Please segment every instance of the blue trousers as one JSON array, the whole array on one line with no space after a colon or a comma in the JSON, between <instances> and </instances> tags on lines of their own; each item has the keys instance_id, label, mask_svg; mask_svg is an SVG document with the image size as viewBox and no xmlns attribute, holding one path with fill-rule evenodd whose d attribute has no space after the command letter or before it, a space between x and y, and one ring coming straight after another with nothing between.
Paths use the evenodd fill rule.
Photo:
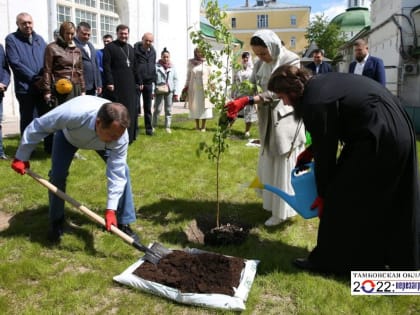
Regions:
<instances>
[{"instance_id":1,"label":"blue trousers","mask_svg":"<svg viewBox=\"0 0 420 315\"><path fill-rule=\"evenodd\" d=\"M50 182L65 193L66 181L71 163L78 148L69 143L61 130L55 133L54 136L53 149L51 158L52 162L52 166L49 174ZM128 224L136 220L135 211L131 187L130 175L128 166L126 164L126 174L127 180L123 195L122 196L119 201L116 216L119 224ZM64 200L53 193L49 191L49 213L50 223L61 219L64 217ZM96 151L106 163L108 156L108 151L107 150Z\"/></svg>"}]
</instances>

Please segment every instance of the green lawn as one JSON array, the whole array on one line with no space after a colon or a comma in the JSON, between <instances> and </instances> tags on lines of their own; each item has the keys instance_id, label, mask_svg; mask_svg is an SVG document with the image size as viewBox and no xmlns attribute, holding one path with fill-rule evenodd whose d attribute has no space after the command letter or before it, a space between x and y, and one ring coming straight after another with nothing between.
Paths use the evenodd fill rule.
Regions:
<instances>
[{"instance_id":1,"label":"green lawn","mask_svg":"<svg viewBox=\"0 0 420 315\"><path fill-rule=\"evenodd\" d=\"M234 218L252 226L249 238L241 246L205 247L189 243L183 231L191 220L205 214L215 215L215 164L205 156L197 157L196 152L199 142L207 140L210 144L214 122L210 122L206 134L193 130L194 124L186 115L176 115L173 119L173 134L166 134L163 128L158 129L155 136L147 137L142 134L129 150L129 163L138 218L133 226L146 244L157 241L171 248L197 247L210 251L261 261L243 314L420 314L420 300L418 296L351 296L349 281L344 279L323 277L299 271L290 264L293 258L306 256L315 244L318 219L304 220L298 216L279 226L268 228L263 223L271 215L262 209L260 200L253 191L243 187L255 177L258 149L244 146L248 142L240 137L244 128L242 119L235 122L228 150L223 157L221 176L222 222ZM9 161L0 161L0 223L10 216L9 225L0 232L0 314L207 314L234 314L227 312L178 304L166 299L132 289L113 282L112 277L120 273L143 255L115 236L105 232L96 224L68 205L67 220L70 225L70 233L65 235L59 246L51 246L46 242L48 201L46 189L28 176L20 176L11 170ZM94 152L80 151L88 160L75 160L71 167L67 190L68 194L98 214L103 215L106 197L105 170L103 162ZM31 161L31 168L46 179L51 162L39 145ZM4 139L7 154L13 156L18 144L19 137Z\"/></svg>"}]
</instances>

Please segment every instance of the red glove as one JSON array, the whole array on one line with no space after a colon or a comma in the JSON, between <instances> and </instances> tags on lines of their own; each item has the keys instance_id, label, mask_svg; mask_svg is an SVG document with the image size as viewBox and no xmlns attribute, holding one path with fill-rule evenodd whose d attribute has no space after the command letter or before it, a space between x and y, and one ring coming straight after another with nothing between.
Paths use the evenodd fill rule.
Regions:
<instances>
[{"instance_id":1,"label":"red glove","mask_svg":"<svg viewBox=\"0 0 420 315\"><path fill-rule=\"evenodd\" d=\"M15 158L12 163L11 166L16 172L22 175L23 175L26 173L26 169L31 167L29 161L22 161L16 158Z\"/></svg>"},{"instance_id":2,"label":"red glove","mask_svg":"<svg viewBox=\"0 0 420 315\"><path fill-rule=\"evenodd\" d=\"M245 97L241 97L229 102L225 105L225 108L227 108L227 117L232 120L236 119L238 112L242 109L247 105L248 105L250 101L248 96L243 96Z\"/></svg>"},{"instance_id":3,"label":"red glove","mask_svg":"<svg viewBox=\"0 0 420 315\"><path fill-rule=\"evenodd\" d=\"M322 197L318 196L315 200L311 206L311 210L315 210L317 207L318 211L318 216L321 220L322 214L323 216L324 204L324 199Z\"/></svg>"},{"instance_id":4,"label":"red glove","mask_svg":"<svg viewBox=\"0 0 420 315\"><path fill-rule=\"evenodd\" d=\"M311 149L309 147L299 154L296 160L296 163L295 168L301 168L303 165L311 162L313 158L313 154Z\"/></svg>"},{"instance_id":5,"label":"red glove","mask_svg":"<svg viewBox=\"0 0 420 315\"><path fill-rule=\"evenodd\" d=\"M105 212L105 218L107 232L111 230L111 225L117 226L117 219L115 215L115 211L113 210L107 209Z\"/></svg>"}]
</instances>

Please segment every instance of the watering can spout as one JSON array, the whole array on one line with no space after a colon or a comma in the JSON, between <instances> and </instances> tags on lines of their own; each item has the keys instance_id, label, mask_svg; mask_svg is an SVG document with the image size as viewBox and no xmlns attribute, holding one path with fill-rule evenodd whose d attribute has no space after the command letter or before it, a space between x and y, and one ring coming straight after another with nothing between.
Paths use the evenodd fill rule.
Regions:
<instances>
[{"instance_id":1,"label":"watering can spout","mask_svg":"<svg viewBox=\"0 0 420 315\"><path fill-rule=\"evenodd\" d=\"M314 167L313 163L309 163L303 171L299 169L293 169L291 176L291 183L294 189L295 195L291 195L276 187L261 183L257 177L250 185L249 188L257 188L267 190L277 195L287 203L298 213L303 217L307 219L317 216L318 212L317 209L311 209L311 206L317 196L317 192L314 174Z\"/></svg>"},{"instance_id":2,"label":"watering can spout","mask_svg":"<svg viewBox=\"0 0 420 315\"><path fill-rule=\"evenodd\" d=\"M284 200L287 203L295 210L298 212L300 212L299 210L299 206L295 195L291 195L280 189L276 187L268 185L264 185L264 189L265 189L274 193Z\"/></svg>"},{"instance_id":3,"label":"watering can spout","mask_svg":"<svg viewBox=\"0 0 420 315\"><path fill-rule=\"evenodd\" d=\"M290 206L296 210L298 206L295 196L291 195L280 189L276 187L269 185L261 183L258 177L256 177L249 186L249 188L255 188L268 190L277 195L290 205Z\"/></svg>"}]
</instances>

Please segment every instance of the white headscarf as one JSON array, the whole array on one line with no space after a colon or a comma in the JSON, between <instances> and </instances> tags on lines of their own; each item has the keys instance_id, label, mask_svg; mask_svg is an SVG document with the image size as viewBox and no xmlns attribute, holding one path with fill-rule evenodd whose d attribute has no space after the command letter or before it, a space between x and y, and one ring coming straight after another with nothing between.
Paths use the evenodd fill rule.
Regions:
<instances>
[{"instance_id":1,"label":"white headscarf","mask_svg":"<svg viewBox=\"0 0 420 315\"><path fill-rule=\"evenodd\" d=\"M258 37L264 42L267 47L272 59L271 63L262 62L261 66L258 70L257 76L259 83L263 89L263 90L267 90L268 81L272 73L275 69L281 65L286 64L291 64L299 66L300 62L299 56L292 52L288 50L283 46L279 37L274 32L270 30L265 29L263 30L259 30L254 33L252 37Z\"/></svg>"}]
</instances>

